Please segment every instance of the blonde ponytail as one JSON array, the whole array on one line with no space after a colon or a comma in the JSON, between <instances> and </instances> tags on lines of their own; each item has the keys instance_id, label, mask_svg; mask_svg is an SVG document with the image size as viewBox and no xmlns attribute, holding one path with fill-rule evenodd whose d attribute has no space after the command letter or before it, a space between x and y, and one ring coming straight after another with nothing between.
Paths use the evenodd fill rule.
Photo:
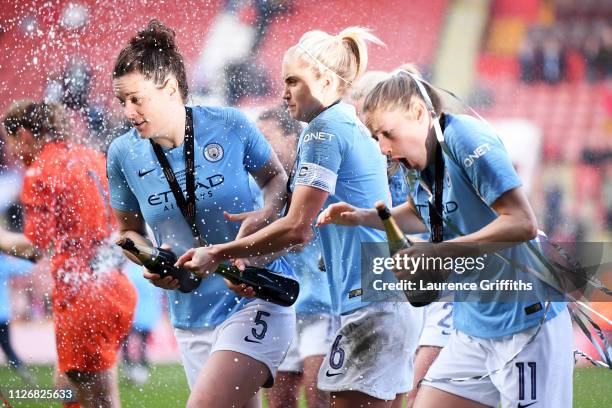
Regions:
<instances>
[{"instance_id":1,"label":"blonde ponytail","mask_svg":"<svg viewBox=\"0 0 612 408\"><path fill-rule=\"evenodd\" d=\"M382 41L372 34L369 29L353 26L342 30L336 37L340 39L341 42L347 46L349 51L355 58L355 66L347 66L347 76L350 77L350 82L354 82L358 78L366 71L368 63L368 54L366 41L372 42L378 45L385 45Z\"/></svg>"},{"instance_id":2,"label":"blonde ponytail","mask_svg":"<svg viewBox=\"0 0 612 408\"><path fill-rule=\"evenodd\" d=\"M316 74L320 75L328 70L338 81L338 90L341 95L366 71L368 62L367 41L381 45L385 45L366 28L358 27L350 27L345 29L336 36L318 30L306 32L297 44L289 49L285 54L285 58L296 57L314 69Z\"/></svg>"}]
</instances>

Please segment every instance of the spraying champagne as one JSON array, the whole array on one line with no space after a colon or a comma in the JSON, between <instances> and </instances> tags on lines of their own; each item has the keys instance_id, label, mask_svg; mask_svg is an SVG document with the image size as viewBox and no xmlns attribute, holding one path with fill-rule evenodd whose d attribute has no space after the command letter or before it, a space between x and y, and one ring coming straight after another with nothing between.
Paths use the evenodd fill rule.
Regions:
<instances>
[{"instance_id":1,"label":"spraying champagne","mask_svg":"<svg viewBox=\"0 0 612 408\"><path fill-rule=\"evenodd\" d=\"M177 260L176 254L168 250L139 244L137 244L130 238L125 237L116 242L118 246L134 255L146 268L162 277L171 276L179 281L179 290L184 293L189 293L199 286L202 279L186 269L174 267Z\"/></svg>"}]
</instances>

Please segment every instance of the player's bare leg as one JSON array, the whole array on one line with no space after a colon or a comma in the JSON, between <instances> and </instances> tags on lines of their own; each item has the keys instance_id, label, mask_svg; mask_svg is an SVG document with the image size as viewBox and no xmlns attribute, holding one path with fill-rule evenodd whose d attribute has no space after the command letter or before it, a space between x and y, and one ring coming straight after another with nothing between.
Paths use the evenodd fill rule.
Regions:
<instances>
[{"instance_id":1,"label":"player's bare leg","mask_svg":"<svg viewBox=\"0 0 612 408\"><path fill-rule=\"evenodd\" d=\"M392 403L391 408L404 408L404 402L409 397L412 392L411 390L411 393L405 393L397 394L395 399L394 399ZM411 404L406 407L411 408Z\"/></svg>"},{"instance_id":2,"label":"player's bare leg","mask_svg":"<svg viewBox=\"0 0 612 408\"><path fill-rule=\"evenodd\" d=\"M489 406L446 392L436 388L425 385L422 385L419 389L414 404L414 408L437 408L442 407L465 408L489 408Z\"/></svg>"},{"instance_id":3,"label":"player's bare leg","mask_svg":"<svg viewBox=\"0 0 612 408\"><path fill-rule=\"evenodd\" d=\"M271 408L296 408L298 405L300 386L303 376L301 373L293 372L279 372L276 379L274 386L267 391L268 405Z\"/></svg>"},{"instance_id":4,"label":"player's bare leg","mask_svg":"<svg viewBox=\"0 0 612 408\"><path fill-rule=\"evenodd\" d=\"M310 408L319 408L328 407L330 402L330 397L329 393L318 389L317 386L317 379L318 373L325 356L312 356L304 359L303 366L304 372L303 370L302 384L304 389L307 405Z\"/></svg>"},{"instance_id":5,"label":"player's bare leg","mask_svg":"<svg viewBox=\"0 0 612 408\"><path fill-rule=\"evenodd\" d=\"M77 395L77 389L69 378L65 374L58 371L56 366L56 368L54 371L54 381L55 389L62 391L64 398L61 399L62 405L65 408L80 408Z\"/></svg>"},{"instance_id":6,"label":"player's bare leg","mask_svg":"<svg viewBox=\"0 0 612 408\"><path fill-rule=\"evenodd\" d=\"M200 373L196 382L193 387L187 403L187 408L205 407L210 408L257 406L259 400L257 393L269 378L270 372L265 364L249 356L233 351L216 351L210 357Z\"/></svg>"},{"instance_id":7,"label":"player's bare leg","mask_svg":"<svg viewBox=\"0 0 612 408\"><path fill-rule=\"evenodd\" d=\"M418 391L420 381L424 378L429 368L433 363L439 354L442 348L434 346L420 346L415 353L414 368L413 389L407 394L407 408L412 408ZM393 408L400 408L403 406L394 404Z\"/></svg>"},{"instance_id":8,"label":"player's bare leg","mask_svg":"<svg viewBox=\"0 0 612 408\"><path fill-rule=\"evenodd\" d=\"M77 390L78 400L83 408L120 408L120 402L118 393L117 376L117 367L110 368L112 369L91 373L73 370L65 373Z\"/></svg>"},{"instance_id":9,"label":"player's bare leg","mask_svg":"<svg viewBox=\"0 0 612 408\"><path fill-rule=\"evenodd\" d=\"M393 402L392 400L382 400L357 391L343 391L339 392L331 393L330 402L330 407L337 408L354 408L358 407L379 408L390 408Z\"/></svg>"}]
</instances>

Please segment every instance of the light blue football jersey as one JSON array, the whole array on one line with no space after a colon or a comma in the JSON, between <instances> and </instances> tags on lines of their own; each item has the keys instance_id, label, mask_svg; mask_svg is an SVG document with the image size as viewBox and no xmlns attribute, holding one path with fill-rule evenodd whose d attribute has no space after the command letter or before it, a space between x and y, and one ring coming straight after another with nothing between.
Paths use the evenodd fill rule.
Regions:
<instances>
[{"instance_id":1,"label":"light blue football jersey","mask_svg":"<svg viewBox=\"0 0 612 408\"><path fill-rule=\"evenodd\" d=\"M271 147L256 127L238 110L231 108L195 106L193 111L195 154L196 202L197 227L202 238L212 245L234 240L241 223L226 221L222 212L239 213L253 210L253 200L249 182L249 174L261 168L271 157ZM180 255L196 245L191 232L178 207L149 141L140 138L136 130L132 129L112 142L108 152L107 166L112 207L118 210L131 212L140 211L153 232L157 245L168 244L176 254ZM195 291L185 294L177 290L167 291L172 323L175 327L186 328L215 327L249 301L237 298L227 287L220 276L213 275L203 281ZM182 146L163 150L184 192L185 190L185 165ZM280 258L267 266L273 270L290 276L294 273L284 259Z\"/></svg>"},{"instance_id":2,"label":"light blue football jersey","mask_svg":"<svg viewBox=\"0 0 612 408\"><path fill-rule=\"evenodd\" d=\"M464 234L475 232L493 221L498 216L490 207L503 193L521 186L521 182L501 141L487 124L466 115L445 115L444 138L453 158L445 156L445 171L443 197L443 215ZM517 299L516 301L468 302L454 302L453 321L456 328L472 336L484 338L494 338L519 332L538 324L544 312L543 303L540 310L528 308L536 302ZM488 280L503 279L520 280L531 283L545 301L550 293L556 299L560 299L559 294L534 276L511 266L494 256L488 256L486 262L486 272ZM499 252L506 257L526 266L538 268L538 264L525 243ZM429 229L429 193L417 183L412 193L417 208ZM552 302L546 318L551 319L567 306L565 302ZM481 282L477 273L466 273L453 280L464 282ZM444 223L444 241L454 238L460 234Z\"/></svg>"},{"instance_id":3,"label":"light blue football jersey","mask_svg":"<svg viewBox=\"0 0 612 408\"><path fill-rule=\"evenodd\" d=\"M29 261L0 253L0 322L6 322L11 319L12 311L9 290L9 282L12 277L26 274L30 272L34 264Z\"/></svg>"},{"instance_id":4,"label":"light blue football jersey","mask_svg":"<svg viewBox=\"0 0 612 408\"><path fill-rule=\"evenodd\" d=\"M408 181L406 180L407 176L403 167L404 166L400 166L395 173L388 178L389 188L390 189L392 206L395 207L400 205L406 202L407 198L410 193L410 187Z\"/></svg>"},{"instance_id":5,"label":"light blue football jersey","mask_svg":"<svg viewBox=\"0 0 612 408\"><path fill-rule=\"evenodd\" d=\"M132 262L127 262L123 269L123 271L128 277L136 289L137 293L137 302L132 325L135 329L153 331L162 316L162 310L160 302L162 289L151 284L143 275L143 267Z\"/></svg>"},{"instance_id":6,"label":"light blue football jersey","mask_svg":"<svg viewBox=\"0 0 612 408\"><path fill-rule=\"evenodd\" d=\"M313 119L300 135L297 158L291 181L291 190L300 185L311 186L328 192L329 196L324 204L323 209L332 204L344 201L357 207L372 208L377 200L382 200L389 205L390 199L386 173L386 159L366 128L358 119L352 106L339 102L329 107ZM361 242L386 242L385 232L364 226L350 227L335 225L326 225L316 229L324 259L327 272L334 315L347 313L368 304L361 301Z\"/></svg>"},{"instance_id":7,"label":"light blue football jersey","mask_svg":"<svg viewBox=\"0 0 612 408\"><path fill-rule=\"evenodd\" d=\"M327 274L319 269L319 261L321 254L317 237L305 246L303 250L299 251L291 251L284 256L294 271L300 283L300 293L295 305L297 315L312 315L331 314L332 310L330 291L328 281Z\"/></svg>"},{"instance_id":8,"label":"light blue football jersey","mask_svg":"<svg viewBox=\"0 0 612 408\"><path fill-rule=\"evenodd\" d=\"M300 285L300 289L298 297L295 303L296 314L300 315L325 314L331 314L331 301L326 274L321 272L319 268L319 261L321 254L319 247L318 238L314 238L311 242L306 245L302 251L289 251L283 257L292 268ZM253 197L255 207L260 209L263 205L263 195L256 182L251 176L249 182Z\"/></svg>"}]
</instances>

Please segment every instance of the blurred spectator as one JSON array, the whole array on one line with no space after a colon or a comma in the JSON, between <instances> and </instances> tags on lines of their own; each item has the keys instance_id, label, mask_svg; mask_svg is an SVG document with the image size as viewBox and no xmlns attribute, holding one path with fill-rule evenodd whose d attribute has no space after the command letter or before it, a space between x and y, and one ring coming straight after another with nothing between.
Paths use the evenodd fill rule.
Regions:
<instances>
[{"instance_id":1,"label":"blurred spectator","mask_svg":"<svg viewBox=\"0 0 612 408\"><path fill-rule=\"evenodd\" d=\"M556 84L563 80L565 76L566 62L566 52L560 39L559 27L550 27L546 28L538 26L532 26L519 49L518 56L521 80L526 83L534 83L542 80L550 84Z\"/></svg>"},{"instance_id":2,"label":"blurred spectator","mask_svg":"<svg viewBox=\"0 0 612 408\"><path fill-rule=\"evenodd\" d=\"M550 25L545 26L534 24L528 27L528 31L517 53L521 80L526 83L534 83L542 80L550 84L556 84L564 80L581 81L585 78L590 82L601 80L612 75L612 13L609 1L592 0L588 1L564 0L556 0L554 4L555 8L555 21Z\"/></svg>"},{"instance_id":3,"label":"blurred spectator","mask_svg":"<svg viewBox=\"0 0 612 408\"><path fill-rule=\"evenodd\" d=\"M521 80L526 83L533 83L540 79L540 74L542 70L541 63L541 54L537 48L533 40L527 36L521 45L518 56L519 59L520 73Z\"/></svg>"},{"instance_id":4,"label":"blurred spectator","mask_svg":"<svg viewBox=\"0 0 612 408\"><path fill-rule=\"evenodd\" d=\"M601 65L603 73L604 78L612 78L612 25L609 24L603 28L602 37Z\"/></svg>"},{"instance_id":5,"label":"blurred spectator","mask_svg":"<svg viewBox=\"0 0 612 408\"><path fill-rule=\"evenodd\" d=\"M253 0L252 5L256 12L256 17L254 25L256 30L254 43L251 48L251 54L258 52L261 44L265 38L268 28L272 22L274 17L280 14L291 13L293 4L293 0Z\"/></svg>"},{"instance_id":6,"label":"blurred spectator","mask_svg":"<svg viewBox=\"0 0 612 408\"><path fill-rule=\"evenodd\" d=\"M220 11L215 17L208 30L204 42L204 46L200 53L193 75L193 89L195 93L203 94L216 99L215 104L225 104L225 67L229 64L242 60L248 56L255 37L255 32L254 28L243 22L238 18L233 2L229 2L225 9Z\"/></svg>"},{"instance_id":7,"label":"blurred spectator","mask_svg":"<svg viewBox=\"0 0 612 408\"><path fill-rule=\"evenodd\" d=\"M549 84L556 84L563 80L565 73L566 60L565 59L565 51L561 42L555 33L550 33L544 40L542 47L542 79Z\"/></svg>"},{"instance_id":8,"label":"blurred spectator","mask_svg":"<svg viewBox=\"0 0 612 408\"><path fill-rule=\"evenodd\" d=\"M68 64L60 76L49 80L44 93L46 101L60 103L65 107L76 133L75 138L77 142L84 143L101 151L105 151L112 138L123 132L122 122L110 121L105 108L91 101L90 94L92 86L92 72L87 63L78 58L73 58Z\"/></svg>"},{"instance_id":9,"label":"blurred spectator","mask_svg":"<svg viewBox=\"0 0 612 408\"><path fill-rule=\"evenodd\" d=\"M544 223L545 232L551 236L555 236L559 222L562 218L562 212L563 194L559 185L554 185L545 192L545 206L546 210L545 214Z\"/></svg>"},{"instance_id":10,"label":"blurred spectator","mask_svg":"<svg viewBox=\"0 0 612 408\"><path fill-rule=\"evenodd\" d=\"M214 103L234 105L244 96L261 96L268 95L271 89L270 79L266 68L257 61L257 54L265 38L270 25L278 14L290 12L292 0L254 0L248 1L228 0L223 8L215 18L208 32L193 75L194 91L214 99Z\"/></svg>"},{"instance_id":11,"label":"blurred spectator","mask_svg":"<svg viewBox=\"0 0 612 408\"><path fill-rule=\"evenodd\" d=\"M250 5L255 13L255 21L251 23L255 29L254 39L247 56L229 64L225 68L226 81L227 85L226 92L226 97L227 103L231 106L236 105L240 99L245 96L268 96L272 89L267 69L264 65L258 62L256 57L260 47L265 38L268 28L277 14L289 12L291 9L291 1L283 0L270 1L268 0L253 0Z\"/></svg>"},{"instance_id":12,"label":"blurred spectator","mask_svg":"<svg viewBox=\"0 0 612 408\"><path fill-rule=\"evenodd\" d=\"M8 229L12 231L21 231L22 217L21 207L19 203L19 194L21 190L21 186L23 175L23 169L10 154L4 141L0 140L0 215L4 216Z\"/></svg>"},{"instance_id":13,"label":"blurred spectator","mask_svg":"<svg viewBox=\"0 0 612 408\"><path fill-rule=\"evenodd\" d=\"M601 40L597 34L591 31L584 40L584 44L582 49L586 64L586 74L588 82L593 82L599 80L601 77L601 69L602 53L603 49Z\"/></svg>"},{"instance_id":14,"label":"blurred spectator","mask_svg":"<svg viewBox=\"0 0 612 408\"><path fill-rule=\"evenodd\" d=\"M594 24L584 42L583 49L584 56L587 63L587 79L592 82L607 78L612 76L612 25L604 23Z\"/></svg>"},{"instance_id":15,"label":"blurred spectator","mask_svg":"<svg viewBox=\"0 0 612 408\"><path fill-rule=\"evenodd\" d=\"M263 64L258 63L251 55L244 60L228 64L225 69L226 83L227 83L226 92L226 96L227 104L234 107L242 97L249 96L267 96L271 91L271 85L267 70Z\"/></svg>"}]
</instances>

